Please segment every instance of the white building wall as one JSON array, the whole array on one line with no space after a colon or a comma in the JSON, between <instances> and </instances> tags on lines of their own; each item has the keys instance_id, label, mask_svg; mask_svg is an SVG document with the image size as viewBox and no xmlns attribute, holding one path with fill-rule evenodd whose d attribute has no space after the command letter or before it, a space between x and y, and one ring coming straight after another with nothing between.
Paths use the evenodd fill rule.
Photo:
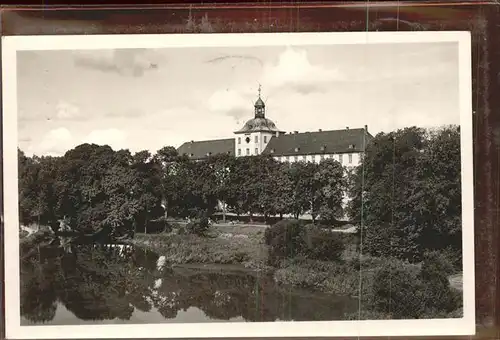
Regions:
<instances>
[{"instance_id":1,"label":"white building wall","mask_svg":"<svg viewBox=\"0 0 500 340\"><path fill-rule=\"evenodd\" d=\"M235 149L234 153L236 157L244 156L245 155L243 150L244 136L245 135L239 134L237 135L235 135Z\"/></svg>"},{"instance_id":2,"label":"white building wall","mask_svg":"<svg viewBox=\"0 0 500 340\"><path fill-rule=\"evenodd\" d=\"M333 159L340 162L343 166L352 167L359 166L361 158L360 153L346 153L344 154L324 154L308 155L298 154L286 156L274 156L274 160L275 159L282 162L288 162L292 163L298 161L314 162L319 163L323 159Z\"/></svg>"},{"instance_id":3,"label":"white building wall","mask_svg":"<svg viewBox=\"0 0 500 340\"><path fill-rule=\"evenodd\" d=\"M263 132L261 133L260 134L260 153L262 153L265 149L269 143L270 139L274 136L273 135L272 133L267 133Z\"/></svg>"},{"instance_id":4,"label":"white building wall","mask_svg":"<svg viewBox=\"0 0 500 340\"><path fill-rule=\"evenodd\" d=\"M270 140L273 136L273 133L263 132L253 132L246 134L239 134L235 136L235 153L236 157L243 156L247 156L247 148L248 150L248 155L252 156L261 154L265 149ZM246 141L247 137L250 139L248 143Z\"/></svg>"}]
</instances>

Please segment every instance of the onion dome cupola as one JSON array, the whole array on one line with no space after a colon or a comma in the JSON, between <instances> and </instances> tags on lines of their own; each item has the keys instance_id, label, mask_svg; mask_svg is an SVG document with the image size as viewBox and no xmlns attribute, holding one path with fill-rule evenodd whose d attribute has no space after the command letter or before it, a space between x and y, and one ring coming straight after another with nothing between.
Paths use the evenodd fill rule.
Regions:
<instances>
[{"instance_id":1,"label":"onion dome cupola","mask_svg":"<svg viewBox=\"0 0 500 340\"><path fill-rule=\"evenodd\" d=\"M259 85L259 93L258 98L254 105L254 117L246 122L242 129L234 132L237 134L243 133L260 132L282 133L284 132L278 129L273 121L265 117L265 104L261 97L261 89Z\"/></svg>"}]
</instances>

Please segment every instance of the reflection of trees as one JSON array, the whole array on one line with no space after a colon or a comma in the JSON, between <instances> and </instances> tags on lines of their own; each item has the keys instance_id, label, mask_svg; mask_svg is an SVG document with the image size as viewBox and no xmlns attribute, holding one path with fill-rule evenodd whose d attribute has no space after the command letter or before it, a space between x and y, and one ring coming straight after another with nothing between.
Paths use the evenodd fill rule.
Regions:
<instances>
[{"instance_id":1,"label":"reflection of trees","mask_svg":"<svg viewBox=\"0 0 500 340\"><path fill-rule=\"evenodd\" d=\"M22 315L27 319L33 322L47 322L53 319L55 315L57 305L56 304L57 296L53 281L57 274L57 264L43 264L37 265L33 262L29 262L20 268L22 277L20 291L21 289L21 298L20 305Z\"/></svg>"},{"instance_id":2,"label":"reflection of trees","mask_svg":"<svg viewBox=\"0 0 500 340\"><path fill-rule=\"evenodd\" d=\"M123 257L116 254L117 250L93 249L78 247L70 254L55 250L51 251L45 249L44 253L56 255L42 261L34 255L21 262L21 314L32 322L44 322L52 320L55 314L57 300L78 318L83 320L130 319L135 308L148 312L152 306L147 300L149 288L155 280L151 269L156 269L148 261L155 263L158 256L152 255L143 249L136 248L129 256ZM137 270L140 266L144 270Z\"/></svg>"},{"instance_id":3,"label":"reflection of trees","mask_svg":"<svg viewBox=\"0 0 500 340\"><path fill-rule=\"evenodd\" d=\"M227 274L189 270L164 272L159 287L155 289L155 280L161 277L156 268L158 255L137 247L125 257L104 249L88 249L76 246L73 253L53 252L53 256L44 260L32 256L22 261L21 294L21 311L23 316L33 322L47 322L54 318L57 301L62 304L79 319L90 320L130 319L135 309L146 312L151 311L153 307L166 318L175 318L178 312L193 307L200 309L211 319L228 320L232 318L241 317L248 321L301 320L331 320L340 319L345 312L352 311L348 302L318 293L306 294L288 290L277 290L271 277L257 277L251 274L239 273Z\"/></svg>"},{"instance_id":4,"label":"reflection of trees","mask_svg":"<svg viewBox=\"0 0 500 340\"><path fill-rule=\"evenodd\" d=\"M215 273L198 273L193 275L171 275L164 277L156 301L156 305L160 313L167 318L172 318L181 310L186 310L190 307L196 307L200 309L210 318L214 319L227 320L237 317L242 317L248 321L274 321L278 319L302 321L309 320L331 320L340 319L347 309L356 307L349 301L337 299L325 294L302 294L295 291L277 290L271 277L258 277L248 274L238 274L226 275Z\"/></svg>"}]
</instances>

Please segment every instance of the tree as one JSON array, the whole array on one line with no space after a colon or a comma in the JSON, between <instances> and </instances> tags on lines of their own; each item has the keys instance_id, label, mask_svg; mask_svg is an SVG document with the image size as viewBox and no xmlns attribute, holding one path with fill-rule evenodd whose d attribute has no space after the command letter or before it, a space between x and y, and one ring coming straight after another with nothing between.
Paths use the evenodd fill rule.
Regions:
<instances>
[{"instance_id":1,"label":"tree","mask_svg":"<svg viewBox=\"0 0 500 340\"><path fill-rule=\"evenodd\" d=\"M346 181L344 175L344 170L340 163L332 159L325 159L319 163L313 177L313 188L315 188L314 197L314 217L318 213L323 221L331 222L342 216L343 212L342 201L344 192L346 188Z\"/></svg>"},{"instance_id":2,"label":"tree","mask_svg":"<svg viewBox=\"0 0 500 340\"><path fill-rule=\"evenodd\" d=\"M176 198L175 192L176 193L177 174L180 166L180 158L176 149L171 146L166 146L156 152L155 156L154 156L158 165L160 166L162 171L161 176L161 185L162 203L165 213L165 220L167 219L171 206Z\"/></svg>"},{"instance_id":3,"label":"tree","mask_svg":"<svg viewBox=\"0 0 500 340\"><path fill-rule=\"evenodd\" d=\"M221 203L223 215L223 221L226 222L227 205L227 201L230 195L230 193L234 191L232 187L232 176L234 169L234 164L235 158L227 154L219 154L212 157L208 160L208 165L211 169L215 177L215 183L214 193L215 195Z\"/></svg>"},{"instance_id":4,"label":"tree","mask_svg":"<svg viewBox=\"0 0 500 340\"><path fill-rule=\"evenodd\" d=\"M311 210L313 202L314 193L314 189L312 185L312 181L317 165L313 163L299 162L290 164L290 176L292 184L292 202L291 211L295 218L297 219L304 213Z\"/></svg>"},{"instance_id":5,"label":"tree","mask_svg":"<svg viewBox=\"0 0 500 340\"><path fill-rule=\"evenodd\" d=\"M290 168L288 164L284 163L277 163L274 169L275 170L270 179L273 185L272 192L273 192L272 201L274 211L280 215L280 219L282 219L283 215L288 213L292 211L293 204L293 200L292 181L290 175Z\"/></svg>"},{"instance_id":6,"label":"tree","mask_svg":"<svg viewBox=\"0 0 500 340\"><path fill-rule=\"evenodd\" d=\"M54 208L56 201L54 186L59 163L59 158L55 157L37 157L39 156L27 157L22 151L18 149L18 153L19 179L18 183L19 187L19 210L21 223L27 224L36 222L39 226L42 224L46 225L55 219L55 212Z\"/></svg>"},{"instance_id":7,"label":"tree","mask_svg":"<svg viewBox=\"0 0 500 340\"><path fill-rule=\"evenodd\" d=\"M392 249L385 256L395 255L413 261L420 261L424 252L428 249L442 249L448 246L459 247L461 242L460 143L460 136L458 127L451 126L432 131L414 127L377 135L368 146L362 162L353 175L350 182L350 194L353 199L350 203L349 212L353 219L363 223L367 236L372 235L377 238L365 238L366 249L378 252L387 245Z\"/></svg>"},{"instance_id":8,"label":"tree","mask_svg":"<svg viewBox=\"0 0 500 340\"><path fill-rule=\"evenodd\" d=\"M132 174L132 185L130 188L133 199L137 201L137 211L134 217L135 222L144 226L146 232L149 225L150 227L152 221L164 216L164 210L161 205L162 201L162 170L156 159L151 155L149 151L140 151L133 155L130 167Z\"/></svg>"}]
</instances>

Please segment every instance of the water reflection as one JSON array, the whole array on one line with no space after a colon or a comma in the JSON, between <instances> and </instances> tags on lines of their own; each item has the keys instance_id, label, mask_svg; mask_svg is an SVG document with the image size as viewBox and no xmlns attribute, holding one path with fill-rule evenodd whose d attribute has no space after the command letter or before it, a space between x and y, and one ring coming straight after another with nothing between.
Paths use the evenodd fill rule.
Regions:
<instances>
[{"instance_id":1,"label":"water reflection","mask_svg":"<svg viewBox=\"0 0 500 340\"><path fill-rule=\"evenodd\" d=\"M281 288L276 286L271 277L235 271L214 272L185 267L158 269L159 255L138 247L112 248L89 246L73 246L69 252L57 247L45 247L21 257L21 312L23 325L46 324L116 323L186 322L241 321L267 321L286 320L303 321L341 319L344 313L354 311L357 304L350 299L336 297L329 295Z\"/></svg>"}]
</instances>

